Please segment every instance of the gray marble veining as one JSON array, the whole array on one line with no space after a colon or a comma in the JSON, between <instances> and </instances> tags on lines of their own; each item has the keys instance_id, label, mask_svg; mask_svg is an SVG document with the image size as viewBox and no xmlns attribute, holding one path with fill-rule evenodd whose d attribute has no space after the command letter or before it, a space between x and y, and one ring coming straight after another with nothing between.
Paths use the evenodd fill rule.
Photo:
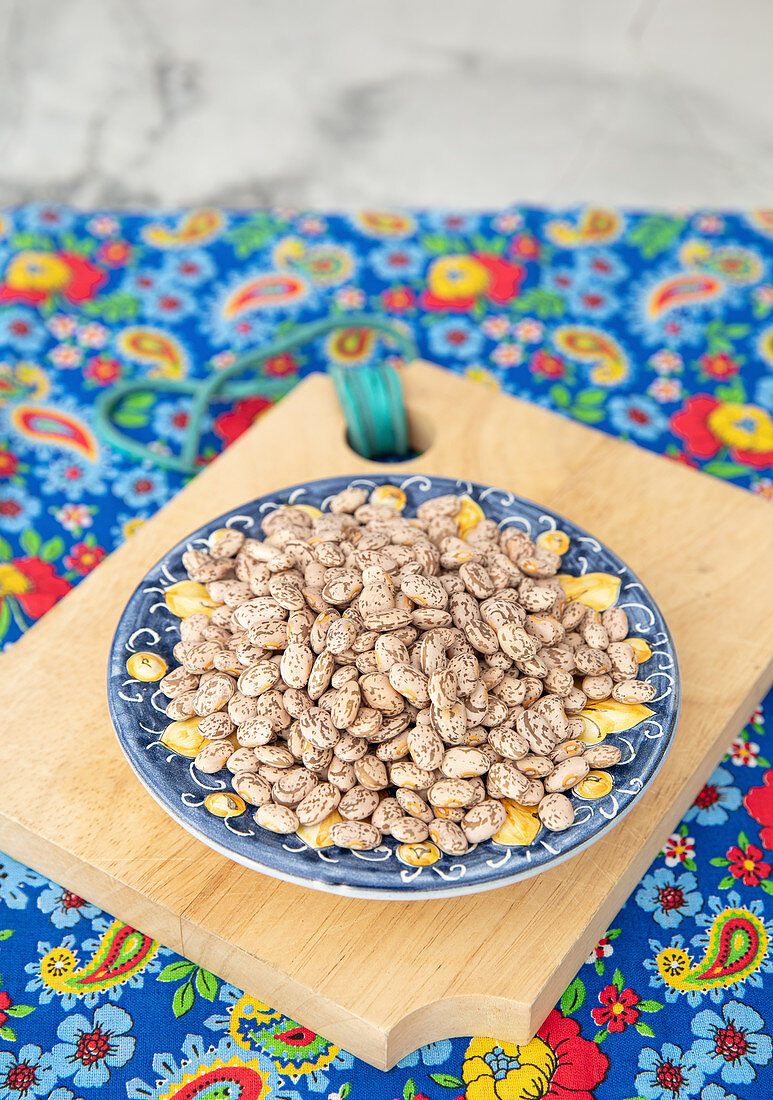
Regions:
<instances>
[{"instance_id":1,"label":"gray marble veining","mask_svg":"<svg viewBox=\"0 0 773 1100\"><path fill-rule=\"evenodd\" d=\"M769 121L773 74L768 58L773 12L769 0L582 0L394 0L384 5L346 0L0 0L0 204L50 197L83 206L130 207L209 203L242 206L273 204L326 207L402 204L497 206L520 201L562 203L588 199L633 204L736 206L772 202L773 144Z\"/></svg>"}]
</instances>

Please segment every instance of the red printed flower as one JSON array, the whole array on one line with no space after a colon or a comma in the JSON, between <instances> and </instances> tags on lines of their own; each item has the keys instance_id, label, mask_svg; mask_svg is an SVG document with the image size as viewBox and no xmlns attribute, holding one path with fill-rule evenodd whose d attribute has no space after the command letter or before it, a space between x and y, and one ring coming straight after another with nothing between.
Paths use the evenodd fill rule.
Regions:
<instances>
[{"instance_id":1,"label":"red printed flower","mask_svg":"<svg viewBox=\"0 0 773 1100\"><path fill-rule=\"evenodd\" d=\"M546 1095L552 1100L595 1100L591 1090L606 1079L609 1067L609 1059L594 1042L584 1039L580 1033L580 1026L572 1017L564 1016L559 1010L553 1009L537 1033L537 1037L543 1040L553 1051L558 1062L550 1080L550 1088Z\"/></svg>"},{"instance_id":2,"label":"red printed flower","mask_svg":"<svg viewBox=\"0 0 773 1100\"><path fill-rule=\"evenodd\" d=\"M117 267L125 265L131 257L131 245L125 240L119 239L105 241L97 248L96 257L100 262L110 267Z\"/></svg>"},{"instance_id":3,"label":"red printed flower","mask_svg":"<svg viewBox=\"0 0 773 1100\"><path fill-rule=\"evenodd\" d=\"M84 377L100 385L109 385L119 380L122 375L122 365L119 359L105 355L97 355L88 360L83 372Z\"/></svg>"},{"instance_id":4,"label":"red printed flower","mask_svg":"<svg viewBox=\"0 0 773 1100\"><path fill-rule=\"evenodd\" d=\"M608 985L599 993L598 997L601 1007L592 1009L591 1015L598 1026L606 1026L610 1034L624 1031L627 1026L636 1022L640 1015L635 1006L640 1002L641 998L633 989L626 988L619 992L615 985Z\"/></svg>"},{"instance_id":5,"label":"red printed flower","mask_svg":"<svg viewBox=\"0 0 773 1100\"><path fill-rule=\"evenodd\" d=\"M64 578L56 575L53 565L36 557L25 557L6 563L0 563L0 600L4 597L14 597L30 619L38 619L71 589L71 584Z\"/></svg>"},{"instance_id":6,"label":"red printed flower","mask_svg":"<svg viewBox=\"0 0 773 1100\"><path fill-rule=\"evenodd\" d=\"M92 571L106 556L106 550L99 545L91 545L85 542L79 542L73 546L70 552L64 559L64 563L68 569L73 569L81 575L85 575Z\"/></svg>"},{"instance_id":7,"label":"red printed flower","mask_svg":"<svg viewBox=\"0 0 773 1100\"><path fill-rule=\"evenodd\" d=\"M415 293L411 288L403 286L389 288L381 293L381 303L384 309L394 312L400 312L414 307L416 303L416 297Z\"/></svg>"},{"instance_id":8,"label":"red printed flower","mask_svg":"<svg viewBox=\"0 0 773 1100\"><path fill-rule=\"evenodd\" d=\"M758 468L765 468L773 464L773 419L768 412L756 406L722 402L707 394L698 394L689 398L683 407L670 418L670 425L675 434L684 440L687 450L698 459L711 459L724 447L729 447L732 460Z\"/></svg>"},{"instance_id":9,"label":"red printed flower","mask_svg":"<svg viewBox=\"0 0 773 1100\"><path fill-rule=\"evenodd\" d=\"M700 357L699 362L704 372L713 378L720 379L726 378L738 373L740 366L739 362L726 353L707 354Z\"/></svg>"},{"instance_id":10,"label":"red printed flower","mask_svg":"<svg viewBox=\"0 0 773 1100\"><path fill-rule=\"evenodd\" d=\"M0 445L0 477L6 477L11 478L17 473L18 467L18 457L8 449Z\"/></svg>"},{"instance_id":11,"label":"red printed flower","mask_svg":"<svg viewBox=\"0 0 773 1100\"><path fill-rule=\"evenodd\" d=\"M597 1044L581 1037L579 1023L557 1010L553 1010L532 1041L522 1045L506 1043L486 1038L473 1038L466 1051L462 1071L467 1100L593 1100L595 1087L606 1079L610 1062Z\"/></svg>"},{"instance_id":12,"label":"red printed flower","mask_svg":"<svg viewBox=\"0 0 773 1100\"><path fill-rule=\"evenodd\" d=\"M511 242L509 251L513 255L528 261L533 261L540 255L540 243L534 236L528 233L522 233L515 236Z\"/></svg>"},{"instance_id":13,"label":"red printed flower","mask_svg":"<svg viewBox=\"0 0 773 1100\"><path fill-rule=\"evenodd\" d=\"M213 426L214 433L228 445L247 430L256 419L271 406L271 402L266 398L257 396L257 397L246 398L236 403L231 411L220 414L215 420Z\"/></svg>"},{"instance_id":14,"label":"red printed flower","mask_svg":"<svg viewBox=\"0 0 773 1100\"><path fill-rule=\"evenodd\" d=\"M456 312L468 312L482 299L496 303L508 302L518 295L525 273L524 266L493 255L483 253L444 255L431 262L427 274L428 286L421 295L421 305L428 310L446 310Z\"/></svg>"},{"instance_id":15,"label":"red printed flower","mask_svg":"<svg viewBox=\"0 0 773 1100\"><path fill-rule=\"evenodd\" d=\"M13 1002L7 992L3 991L0 991L0 1026L4 1025L8 1018L8 1014L5 1010L11 1007Z\"/></svg>"},{"instance_id":16,"label":"red printed flower","mask_svg":"<svg viewBox=\"0 0 773 1100\"><path fill-rule=\"evenodd\" d=\"M549 378L563 378L566 374L566 363L557 355L544 349L540 349L533 354L529 361L529 368L534 374Z\"/></svg>"},{"instance_id":17,"label":"red printed flower","mask_svg":"<svg viewBox=\"0 0 773 1100\"><path fill-rule=\"evenodd\" d=\"M55 296L61 296L72 303L79 303L93 297L107 280L107 272L83 257L71 252L51 252L27 250L17 253L11 260L6 268L4 278L0 284L0 302L20 302L32 305L50 302Z\"/></svg>"},{"instance_id":18,"label":"red printed flower","mask_svg":"<svg viewBox=\"0 0 773 1100\"><path fill-rule=\"evenodd\" d=\"M282 376L297 373L298 369L298 363L290 353L286 352L267 359L264 364L265 373L271 376Z\"/></svg>"},{"instance_id":19,"label":"red printed flower","mask_svg":"<svg viewBox=\"0 0 773 1100\"><path fill-rule=\"evenodd\" d=\"M760 833L760 841L765 849L773 850L773 768L766 770L763 776L764 786L751 788L743 798L744 805L751 816L763 827Z\"/></svg>"},{"instance_id":20,"label":"red printed flower","mask_svg":"<svg viewBox=\"0 0 773 1100\"><path fill-rule=\"evenodd\" d=\"M729 864L729 871L735 879L741 878L744 884L748 886L754 886L759 885L760 880L768 878L771 871L771 864L762 859L763 851L754 845L749 844L745 852L738 846L731 847L726 854Z\"/></svg>"}]
</instances>

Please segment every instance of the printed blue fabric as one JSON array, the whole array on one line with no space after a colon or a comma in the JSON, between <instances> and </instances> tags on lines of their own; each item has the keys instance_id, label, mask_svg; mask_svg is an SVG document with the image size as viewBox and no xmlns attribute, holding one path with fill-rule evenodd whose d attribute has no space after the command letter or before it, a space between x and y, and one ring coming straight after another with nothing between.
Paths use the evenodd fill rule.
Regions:
<instances>
[{"instance_id":1,"label":"printed blue fabric","mask_svg":"<svg viewBox=\"0 0 773 1100\"><path fill-rule=\"evenodd\" d=\"M159 215L83 214L57 205L33 204L0 214L0 640L7 647L184 485L185 477L132 461L102 444L93 431L95 396L122 378L195 379L230 365L236 354L328 313L376 310L406 326L426 357L485 386L511 392L773 500L773 209L736 214L631 212L601 207L555 210L513 208L489 213L381 211L326 215L282 209L240 214L208 208ZM764 741L773 716L773 694L762 703L533 1041L523 1047L482 1036L431 1043L384 1074L83 900L0 853L0 1100L75 1100L92 1097L176 1100L541 1100L758 1100L773 1095L771 972L773 960L773 773ZM373 332L350 325L297 354L276 355L265 367L273 392L212 405L202 443L203 464L239 435L300 377L329 365L400 360ZM137 395L121 407L120 427L161 453L178 449L188 423L185 399Z\"/></svg>"}]
</instances>

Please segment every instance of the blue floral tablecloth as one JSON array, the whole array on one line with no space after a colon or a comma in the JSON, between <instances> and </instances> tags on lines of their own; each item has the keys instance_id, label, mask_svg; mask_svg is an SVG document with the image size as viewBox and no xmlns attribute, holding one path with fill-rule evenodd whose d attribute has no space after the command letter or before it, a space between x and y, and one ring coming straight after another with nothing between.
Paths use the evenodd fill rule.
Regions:
<instances>
[{"instance_id":1,"label":"blue floral tablecloth","mask_svg":"<svg viewBox=\"0 0 773 1100\"><path fill-rule=\"evenodd\" d=\"M78 214L60 206L31 205L0 215L0 638L9 645L179 489L185 479L111 452L94 435L95 395L121 378L196 378L229 365L237 352L332 311L379 310L411 329L425 356L486 386L510 391L771 499L773 487L773 209L738 214L509 209L493 213L373 211L325 216L285 208L243 215L208 209L158 215ZM755 714L532 1042L520 1047L485 1036L432 1043L384 1074L0 853L0 1100L130 1097L134 1100L445 1100L687 1100L758 1100L773 1095L773 943L773 776L765 737L773 712L772 695ZM289 386L310 371L394 356L372 333L352 326L300 354L275 356L265 370L273 386ZM121 427L160 451L178 448L188 420L185 400L137 396L120 410ZM272 402L260 393L232 405L214 405L207 423L202 462L236 438Z\"/></svg>"}]
</instances>

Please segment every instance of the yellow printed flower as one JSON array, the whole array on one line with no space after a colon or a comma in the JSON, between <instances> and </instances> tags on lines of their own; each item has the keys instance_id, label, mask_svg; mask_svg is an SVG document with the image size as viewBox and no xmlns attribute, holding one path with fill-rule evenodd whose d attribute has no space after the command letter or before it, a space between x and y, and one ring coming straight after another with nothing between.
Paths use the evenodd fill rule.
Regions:
<instances>
[{"instance_id":1,"label":"yellow printed flower","mask_svg":"<svg viewBox=\"0 0 773 1100\"><path fill-rule=\"evenodd\" d=\"M483 265L470 255L461 254L441 257L432 262L427 273L429 291L437 297L446 300L476 298L484 293L489 281L489 273Z\"/></svg>"},{"instance_id":2,"label":"yellow printed flower","mask_svg":"<svg viewBox=\"0 0 773 1100\"><path fill-rule=\"evenodd\" d=\"M29 250L18 254L11 260L6 270L5 283L14 290L23 290L51 292L62 288L70 279L70 268L56 253Z\"/></svg>"},{"instance_id":3,"label":"yellow printed flower","mask_svg":"<svg viewBox=\"0 0 773 1100\"><path fill-rule=\"evenodd\" d=\"M462 1072L462 1077L467 1087L466 1094L467 1100L537 1100L547 1094L557 1063L555 1054L543 1040L538 1038L523 1046L481 1038L473 1038L466 1052Z\"/></svg>"},{"instance_id":4,"label":"yellow printed flower","mask_svg":"<svg viewBox=\"0 0 773 1100\"><path fill-rule=\"evenodd\" d=\"M708 415L708 426L713 433L727 445L755 453L773 452L773 419L768 412L754 405L727 404L721 404Z\"/></svg>"}]
</instances>

